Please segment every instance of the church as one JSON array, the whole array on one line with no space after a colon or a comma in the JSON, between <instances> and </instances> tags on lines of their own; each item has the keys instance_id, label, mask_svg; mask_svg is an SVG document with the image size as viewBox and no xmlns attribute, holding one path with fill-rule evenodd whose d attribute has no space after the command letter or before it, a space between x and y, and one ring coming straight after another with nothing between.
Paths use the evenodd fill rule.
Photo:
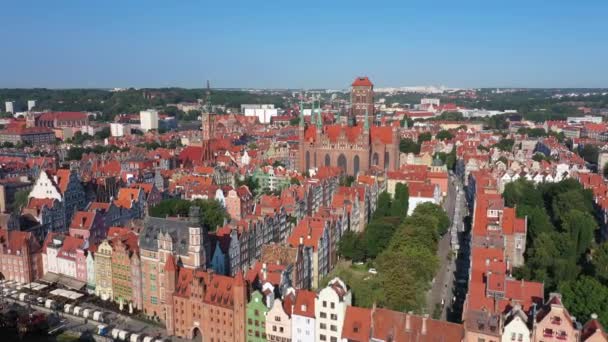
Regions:
<instances>
[{"instance_id":1,"label":"church","mask_svg":"<svg viewBox=\"0 0 608 342\"><path fill-rule=\"evenodd\" d=\"M356 176L367 171L373 167L390 171L398 170L399 160L399 127L372 125L374 114L374 98L373 85L368 77L357 77L351 86L351 106L346 123L338 119L335 124L327 125L323 123L320 108L312 110L310 125L305 125L303 115L302 106L300 106L299 151L299 170L303 172L323 166L338 166L348 175Z\"/></svg>"}]
</instances>

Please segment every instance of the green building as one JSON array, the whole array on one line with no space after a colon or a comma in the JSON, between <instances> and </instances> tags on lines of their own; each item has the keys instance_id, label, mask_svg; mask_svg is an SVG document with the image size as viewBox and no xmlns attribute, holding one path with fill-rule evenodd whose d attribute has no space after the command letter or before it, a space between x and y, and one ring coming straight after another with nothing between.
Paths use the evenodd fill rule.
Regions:
<instances>
[{"instance_id":1,"label":"green building","mask_svg":"<svg viewBox=\"0 0 608 342\"><path fill-rule=\"evenodd\" d=\"M246 315L247 319L246 324L247 333L246 342L266 342L265 323L266 315L268 311L263 299L263 295L257 290L251 294L251 298L247 306Z\"/></svg>"}]
</instances>

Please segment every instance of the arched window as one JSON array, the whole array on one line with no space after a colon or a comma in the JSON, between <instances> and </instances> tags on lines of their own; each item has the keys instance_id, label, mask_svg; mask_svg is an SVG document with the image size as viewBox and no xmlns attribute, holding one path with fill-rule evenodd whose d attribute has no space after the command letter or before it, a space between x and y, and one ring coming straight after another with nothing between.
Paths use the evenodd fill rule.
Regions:
<instances>
[{"instance_id":1,"label":"arched window","mask_svg":"<svg viewBox=\"0 0 608 342\"><path fill-rule=\"evenodd\" d=\"M384 168L387 169L389 168L390 163L390 159L389 152L387 151L385 151L384 158Z\"/></svg>"},{"instance_id":2,"label":"arched window","mask_svg":"<svg viewBox=\"0 0 608 342\"><path fill-rule=\"evenodd\" d=\"M353 162L353 171L355 176L357 176L359 172L360 165L360 159L358 155L355 155Z\"/></svg>"},{"instance_id":3,"label":"arched window","mask_svg":"<svg viewBox=\"0 0 608 342\"><path fill-rule=\"evenodd\" d=\"M345 154L340 154L340 156L338 158L338 166L344 171L342 172L347 172L347 164L346 157L343 155Z\"/></svg>"},{"instance_id":4,"label":"arched window","mask_svg":"<svg viewBox=\"0 0 608 342\"><path fill-rule=\"evenodd\" d=\"M327 167L331 166L331 159L329 155L330 154L326 154L325 156L324 165Z\"/></svg>"}]
</instances>

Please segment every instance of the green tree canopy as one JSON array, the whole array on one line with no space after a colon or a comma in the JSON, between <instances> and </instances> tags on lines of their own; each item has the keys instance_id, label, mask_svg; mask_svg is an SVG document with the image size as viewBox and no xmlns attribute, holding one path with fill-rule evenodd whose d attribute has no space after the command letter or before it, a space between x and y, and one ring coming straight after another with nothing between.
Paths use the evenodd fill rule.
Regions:
<instances>
[{"instance_id":1,"label":"green tree canopy","mask_svg":"<svg viewBox=\"0 0 608 342\"><path fill-rule=\"evenodd\" d=\"M600 322L605 326L608 324L608 288L592 277L583 276L576 280L560 283L559 287L559 291L562 295L564 305L572 315L576 317L583 322L588 320L593 313L597 314Z\"/></svg>"},{"instance_id":2,"label":"green tree canopy","mask_svg":"<svg viewBox=\"0 0 608 342\"><path fill-rule=\"evenodd\" d=\"M411 139L409 138L404 138L400 140L400 142L399 149L400 147L400 152L405 153L411 153L418 154L420 151L420 145Z\"/></svg>"},{"instance_id":3,"label":"green tree canopy","mask_svg":"<svg viewBox=\"0 0 608 342\"><path fill-rule=\"evenodd\" d=\"M408 211L409 197L409 192L407 184L401 183L397 183L395 187L395 196L393 201L391 205L391 215L394 216L404 218L406 217Z\"/></svg>"},{"instance_id":4,"label":"green tree canopy","mask_svg":"<svg viewBox=\"0 0 608 342\"><path fill-rule=\"evenodd\" d=\"M200 224L208 230L213 232L219 226L223 225L224 221L230 218L225 209L218 200L198 199L191 201L180 199L170 199L162 201L156 206L150 208L149 211L150 216L159 217L163 218L169 216L181 216L186 217L189 213L190 206L198 206L200 209Z\"/></svg>"},{"instance_id":5,"label":"green tree canopy","mask_svg":"<svg viewBox=\"0 0 608 342\"><path fill-rule=\"evenodd\" d=\"M446 130L440 130L436 135L436 139L441 140L449 140L453 139L454 136L450 131Z\"/></svg>"},{"instance_id":6,"label":"green tree canopy","mask_svg":"<svg viewBox=\"0 0 608 342\"><path fill-rule=\"evenodd\" d=\"M595 248L591 254L592 258L591 262L593 266L595 276L599 278L604 284L608 284L608 243L604 242L596 248Z\"/></svg>"},{"instance_id":7,"label":"green tree canopy","mask_svg":"<svg viewBox=\"0 0 608 342\"><path fill-rule=\"evenodd\" d=\"M428 216L433 217L437 220L437 231L439 235L444 235L448 231L450 224L450 220L447 214L444 209L440 206L430 202L422 203L417 205L413 215L420 215L424 217Z\"/></svg>"},{"instance_id":8,"label":"green tree canopy","mask_svg":"<svg viewBox=\"0 0 608 342\"><path fill-rule=\"evenodd\" d=\"M383 192L379 195L377 203L376 210L374 214L374 218L378 218L388 216L392 215L391 214L391 196L386 192L387 191Z\"/></svg>"}]
</instances>

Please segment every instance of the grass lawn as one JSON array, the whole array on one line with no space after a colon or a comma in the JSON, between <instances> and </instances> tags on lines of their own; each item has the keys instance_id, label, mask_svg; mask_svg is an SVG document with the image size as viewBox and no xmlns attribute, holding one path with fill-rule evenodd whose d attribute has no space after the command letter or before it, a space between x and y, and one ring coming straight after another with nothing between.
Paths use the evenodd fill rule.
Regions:
<instances>
[{"instance_id":1,"label":"grass lawn","mask_svg":"<svg viewBox=\"0 0 608 342\"><path fill-rule=\"evenodd\" d=\"M333 271L328 274L320 283L321 288L325 287L329 281L335 277L338 277L344 281L350 288L353 294L353 305L362 307L371 308L375 300L377 303L380 297L382 299L382 290L378 280L378 275L375 275L368 273L369 266L365 264L361 265L357 265L353 264L349 261L340 261L336 266Z\"/></svg>"}]
</instances>

